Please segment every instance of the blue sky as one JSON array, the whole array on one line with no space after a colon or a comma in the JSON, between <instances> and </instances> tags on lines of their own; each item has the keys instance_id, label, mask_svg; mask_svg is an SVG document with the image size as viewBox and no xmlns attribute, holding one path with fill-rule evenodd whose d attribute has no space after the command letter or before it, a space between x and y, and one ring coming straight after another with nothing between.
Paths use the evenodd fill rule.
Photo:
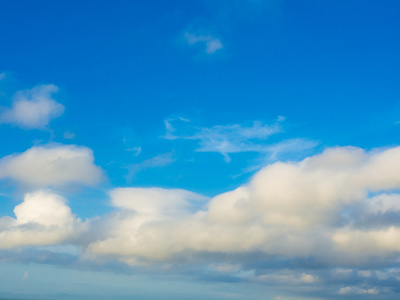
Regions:
<instances>
[{"instance_id":1,"label":"blue sky","mask_svg":"<svg viewBox=\"0 0 400 300\"><path fill-rule=\"evenodd\" d=\"M4 0L0 6L0 135L3 141L0 150L0 297L18 299L250 299L293 300L302 299L398 299L400 273L398 240L400 236L400 151L398 139L400 132L400 3L396 1L341 0L337 1L248 0L238 1L13 1Z\"/></svg>"}]
</instances>

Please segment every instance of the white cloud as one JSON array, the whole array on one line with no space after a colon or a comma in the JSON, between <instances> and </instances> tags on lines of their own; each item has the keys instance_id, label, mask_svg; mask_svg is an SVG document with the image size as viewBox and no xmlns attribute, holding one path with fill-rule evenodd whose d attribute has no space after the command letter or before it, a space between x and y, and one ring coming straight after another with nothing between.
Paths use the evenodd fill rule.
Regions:
<instances>
[{"instance_id":1,"label":"white cloud","mask_svg":"<svg viewBox=\"0 0 400 300\"><path fill-rule=\"evenodd\" d=\"M64 110L64 106L53 99L52 94L57 92L58 88L54 85L41 85L35 87L32 89L17 92L14 97L12 107L7 109L0 114L0 123L6 123L29 129L44 129L49 123L53 119L63 114Z\"/></svg>"},{"instance_id":2,"label":"white cloud","mask_svg":"<svg viewBox=\"0 0 400 300\"><path fill-rule=\"evenodd\" d=\"M16 218L1 218L6 224L0 227L0 249L4 249L21 246L30 245L44 245L59 244L80 233L84 228L84 224L72 214L70 208L65 204L66 200L62 197L49 191L44 190L40 190L32 193L26 194L23 202L15 207L14 211Z\"/></svg>"},{"instance_id":3,"label":"white cloud","mask_svg":"<svg viewBox=\"0 0 400 300\"><path fill-rule=\"evenodd\" d=\"M134 164L128 167L129 171L129 172L127 176L128 180L129 180L139 172L150 168L167 166L168 165L174 162L176 159L173 158L173 154L169 152L168 152L143 161L137 164ZM136 156L141 153L141 149L140 147L137 151L135 156Z\"/></svg>"},{"instance_id":4,"label":"white cloud","mask_svg":"<svg viewBox=\"0 0 400 300\"><path fill-rule=\"evenodd\" d=\"M170 261L185 254L218 253L244 254L260 251L269 255L278 255L286 257L312 257L334 265L339 264L361 265L373 257L388 257L394 253L400 252L400 247L397 242L400 238L400 228L394 224L381 228L357 228L353 219L343 222L342 217L344 212L348 213L356 205L368 204L371 200L367 198L370 192L378 193L400 188L400 147L367 153L361 149L353 147L339 147L327 149L321 154L309 157L300 162L274 163L260 170L248 184L229 192L218 195L211 199L206 206L193 206L189 200L192 196L167 190L142 189L138 190L119 189L111 193L112 203L121 211L106 220L113 232L88 246L88 252L96 255L118 257L127 263L137 263L143 261ZM300 280L312 282L314 277L304 275ZM385 209L392 211L397 210L397 206L385 205ZM369 218L370 214L367 209L363 217Z\"/></svg>"},{"instance_id":5,"label":"white cloud","mask_svg":"<svg viewBox=\"0 0 400 300\"><path fill-rule=\"evenodd\" d=\"M0 179L11 179L30 186L37 186L41 187L50 186L59 186L67 184L72 184L93 185L99 182L102 177L102 170L94 164L94 159L92 151L89 148L72 145L49 145L43 146L33 147L20 154L15 154L4 157L0 159Z\"/></svg>"},{"instance_id":6,"label":"white cloud","mask_svg":"<svg viewBox=\"0 0 400 300\"><path fill-rule=\"evenodd\" d=\"M73 132L67 131L63 133L65 134L63 135L64 139L74 139L76 136Z\"/></svg>"},{"instance_id":7,"label":"white cloud","mask_svg":"<svg viewBox=\"0 0 400 300\"><path fill-rule=\"evenodd\" d=\"M284 285L298 285L311 284L317 282L318 278L314 275L309 274L305 273L300 273L296 271L286 270L279 270L272 273L261 275L256 277L255 280L256 281L267 283L276 283Z\"/></svg>"},{"instance_id":8,"label":"white cloud","mask_svg":"<svg viewBox=\"0 0 400 300\"><path fill-rule=\"evenodd\" d=\"M0 80L4 79L6 76L6 74L4 73L0 73Z\"/></svg>"},{"instance_id":9,"label":"white cloud","mask_svg":"<svg viewBox=\"0 0 400 300\"><path fill-rule=\"evenodd\" d=\"M134 147L132 148L127 148L126 151L133 152L134 156L136 156L140 155L141 151L142 153L142 148L140 147Z\"/></svg>"},{"instance_id":10,"label":"white cloud","mask_svg":"<svg viewBox=\"0 0 400 300\"><path fill-rule=\"evenodd\" d=\"M380 289L375 287L371 288L363 288L350 286L346 286L339 289L338 294L343 295L353 294L368 295L376 295L381 293Z\"/></svg>"},{"instance_id":11,"label":"white cloud","mask_svg":"<svg viewBox=\"0 0 400 300\"><path fill-rule=\"evenodd\" d=\"M30 274L26 271L25 273L24 271L24 274L22 278L23 281L26 281L28 279L29 275Z\"/></svg>"},{"instance_id":12,"label":"white cloud","mask_svg":"<svg viewBox=\"0 0 400 300\"><path fill-rule=\"evenodd\" d=\"M220 39L210 35L198 35L191 33L186 32L184 37L185 37L186 42L190 45L194 45L200 43L205 45L205 50L207 54L212 54L219 50L223 48L223 46L220 40Z\"/></svg>"},{"instance_id":13,"label":"white cloud","mask_svg":"<svg viewBox=\"0 0 400 300\"><path fill-rule=\"evenodd\" d=\"M203 127L199 128L195 127L189 127L182 130L182 131L187 130L191 132L183 134L177 132L177 128L174 127L172 123L180 120L172 119L165 120L166 133L164 138L172 140L177 139L196 140L200 146L195 151L202 152L216 152L222 154L227 162L231 161L228 154L232 153L247 152L278 152L278 148L274 149L260 143L272 135L278 133L282 132L282 128L279 122L271 125L264 124L259 121L255 121L250 125L248 126L240 124L220 125L209 127Z\"/></svg>"}]
</instances>

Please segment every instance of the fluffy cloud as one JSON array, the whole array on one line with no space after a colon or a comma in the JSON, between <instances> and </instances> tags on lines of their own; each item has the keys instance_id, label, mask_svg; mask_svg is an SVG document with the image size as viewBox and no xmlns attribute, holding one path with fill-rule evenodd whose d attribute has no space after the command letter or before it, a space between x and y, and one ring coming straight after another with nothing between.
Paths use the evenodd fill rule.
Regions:
<instances>
[{"instance_id":1,"label":"fluffy cloud","mask_svg":"<svg viewBox=\"0 0 400 300\"><path fill-rule=\"evenodd\" d=\"M186 42L190 45L194 45L200 43L205 45L205 50L207 54L212 54L219 50L223 48L221 41L217 38L213 36L209 35L198 35L191 33L185 33L185 38Z\"/></svg>"},{"instance_id":2,"label":"fluffy cloud","mask_svg":"<svg viewBox=\"0 0 400 300\"><path fill-rule=\"evenodd\" d=\"M30 186L59 186L72 183L87 185L93 185L99 182L102 176L102 172L100 168L94 165L94 159L92 151L85 147L80 147L73 145L50 145L44 146L33 147L20 154L15 154L4 157L0 159L0 179L4 179L8 178Z\"/></svg>"},{"instance_id":3,"label":"fluffy cloud","mask_svg":"<svg viewBox=\"0 0 400 300\"><path fill-rule=\"evenodd\" d=\"M112 202L120 211L107 220L110 227L109 235L89 245L88 252L96 255L117 257L129 263L144 261L170 261L188 254L214 253L249 254L257 252L291 258L298 257L312 257L327 264L365 265L374 257L389 258L400 250L396 242L400 237L400 225L387 224L378 228L361 226L361 219L372 220L378 213L398 213L397 194L386 195L386 191L400 188L400 147L368 153L356 147L338 147L325 150L322 154L309 157L299 162L276 162L260 170L248 184L213 198L204 206L194 206L190 199L200 196L181 191L142 189L118 189L111 193ZM370 193L381 195L369 198ZM360 206L365 207L363 211L358 210Z\"/></svg>"},{"instance_id":4,"label":"fluffy cloud","mask_svg":"<svg viewBox=\"0 0 400 300\"><path fill-rule=\"evenodd\" d=\"M0 248L3 249L27 245L49 245L62 243L76 235L84 229L84 224L72 214L70 208L65 204L66 200L62 197L49 191L44 190L40 190L32 193L26 194L23 202L15 207L14 211L16 218L4 217L0 219Z\"/></svg>"},{"instance_id":5,"label":"fluffy cloud","mask_svg":"<svg viewBox=\"0 0 400 300\"><path fill-rule=\"evenodd\" d=\"M42 129L46 127L51 120L63 114L64 110L64 106L53 99L52 94L57 92L59 88L54 85L41 85L33 88L33 89L17 92L14 97L12 107L3 111L0 115L0 123L6 123L29 129Z\"/></svg>"}]
</instances>

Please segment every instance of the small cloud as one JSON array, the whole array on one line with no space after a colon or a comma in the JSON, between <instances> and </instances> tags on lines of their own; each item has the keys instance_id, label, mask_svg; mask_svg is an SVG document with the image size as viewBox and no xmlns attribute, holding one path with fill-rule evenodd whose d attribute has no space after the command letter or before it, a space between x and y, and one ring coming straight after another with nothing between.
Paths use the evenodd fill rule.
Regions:
<instances>
[{"instance_id":1,"label":"small cloud","mask_svg":"<svg viewBox=\"0 0 400 300\"><path fill-rule=\"evenodd\" d=\"M277 121L280 122L287 120L286 119L286 117L284 116L278 116L278 117Z\"/></svg>"},{"instance_id":2,"label":"small cloud","mask_svg":"<svg viewBox=\"0 0 400 300\"><path fill-rule=\"evenodd\" d=\"M198 35L191 33L186 32L185 34L185 38L186 42L190 45L194 45L200 43L205 45L205 50L207 54L212 54L219 50L223 48L223 46L220 40L220 39L210 35Z\"/></svg>"},{"instance_id":3,"label":"small cloud","mask_svg":"<svg viewBox=\"0 0 400 300\"><path fill-rule=\"evenodd\" d=\"M377 287L369 288L363 288L357 287L347 286L339 289L338 294L343 295L353 294L366 295L376 295L381 293L380 289L376 288Z\"/></svg>"},{"instance_id":4,"label":"small cloud","mask_svg":"<svg viewBox=\"0 0 400 300\"><path fill-rule=\"evenodd\" d=\"M102 178L103 174L101 169L94 164L94 157L91 149L74 145L47 145L41 146L33 147L22 153L18 153L0 158L0 180L5 179L10 179L28 186L48 187L49 186L61 186L71 184L96 185Z\"/></svg>"},{"instance_id":5,"label":"small cloud","mask_svg":"<svg viewBox=\"0 0 400 300\"><path fill-rule=\"evenodd\" d=\"M135 147L131 148L127 148L126 151L131 152L133 152L134 156L137 156L141 153L142 149L141 147Z\"/></svg>"},{"instance_id":6,"label":"small cloud","mask_svg":"<svg viewBox=\"0 0 400 300\"><path fill-rule=\"evenodd\" d=\"M66 131L63 136L64 136L64 139L74 139L76 136L76 134L69 131Z\"/></svg>"},{"instance_id":7,"label":"small cloud","mask_svg":"<svg viewBox=\"0 0 400 300\"><path fill-rule=\"evenodd\" d=\"M26 281L28 279L29 273L26 271L23 276L22 279L24 281Z\"/></svg>"},{"instance_id":8,"label":"small cloud","mask_svg":"<svg viewBox=\"0 0 400 300\"><path fill-rule=\"evenodd\" d=\"M6 74L4 73L0 73L0 80L4 79L6 76Z\"/></svg>"},{"instance_id":9,"label":"small cloud","mask_svg":"<svg viewBox=\"0 0 400 300\"><path fill-rule=\"evenodd\" d=\"M133 177L139 172L150 168L159 167L163 167L168 165L177 160L173 158L173 153L168 152L143 161L141 162L142 163L134 164L128 167L129 171L127 178L128 181L132 180L132 176Z\"/></svg>"},{"instance_id":10,"label":"small cloud","mask_svg":"<svg viewBox=\"0 0 400 300\"><path fill-rule=\"evenodd\" d=\"M42 85L34 87L33 89L20 91L15 94L13 101L12 107L7 109L0 114L0 123L5 123L14 125L28 129L45 129L49 122L53 119L63 114L64 112L64 106L53 99L51 95L58 91L58 87L50 84L51 85Z\"/></svg>"}]
</instances>

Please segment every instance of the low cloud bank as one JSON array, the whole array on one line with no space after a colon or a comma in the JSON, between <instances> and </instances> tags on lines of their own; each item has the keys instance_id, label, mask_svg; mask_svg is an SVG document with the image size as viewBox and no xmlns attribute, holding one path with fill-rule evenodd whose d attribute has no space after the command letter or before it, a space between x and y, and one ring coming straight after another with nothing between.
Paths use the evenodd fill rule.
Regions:
<instances>
[{"instance_id":1,"label":"low cloud bank","mask_svg":"<svg viewBox=\"0 0 400 300\"><path fill-rule=\"evenodd\" d=\"M86 222L85 238L76 238L88 257L117 259L132 265L155 262L173 262L185 257L192 258L208 254L250 257L254 253L291 258L312 258L322 263L332 266L346 265L356 267L368 265L372 259L383 263L398 256L400 249L398 242L400 238L400 196L397 192L400 188L400 147L369 152L353 147L327 148L323 153L309 157L299 162L277 162L269 165L257 172L250 182L234 190L216 196L210 199L192 192L178 189L144 188L118 188L110 191L111 205L115 207L111 213ZM52 193L41 191L26 195L24 202L15 208L16 219L6 217L1 219L1 238L3 247L12 247L17 245L50 243L62 243L82 233L77 225L80 221L73 216L62 198ZM76 151L86 153L86 149L67 148L67 153ZM40 151L51 151L44 157L52 157L52 150L40 149ZM67 167L64 177L70 174Z\"/></svg>"}]
</instances>

